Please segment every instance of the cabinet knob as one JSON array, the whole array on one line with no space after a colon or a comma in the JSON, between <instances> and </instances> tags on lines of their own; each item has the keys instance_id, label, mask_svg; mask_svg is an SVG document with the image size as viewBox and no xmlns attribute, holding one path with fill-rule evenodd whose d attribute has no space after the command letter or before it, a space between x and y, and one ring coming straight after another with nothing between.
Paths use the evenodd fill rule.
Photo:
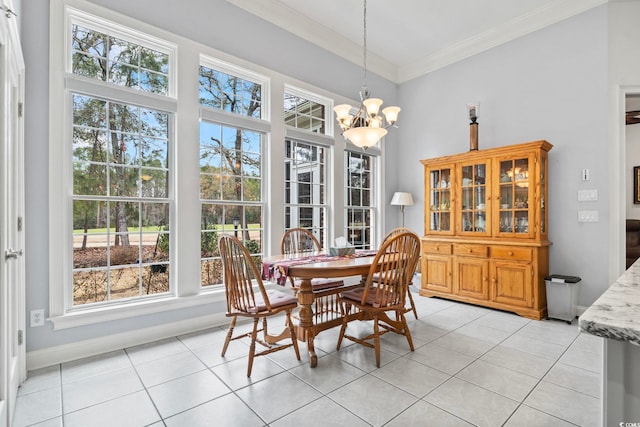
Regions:
<instances>
[{"instance_id":1,"label":"cabinet knob","mask_svg":"<svg viewBox=\"0 0 640 427\"><path fill-rule=\"evenodd\" d=\"M472 253L472 249L468 249L468 253Z\"/></svg>"},{"instance_id":2,"label":"cabinet knob","mask_svg":"<svg viewBox=\"0 0 640 427\"><path fill-rule=\"evenodd\" d=\"M509 251L508 254L509 256L513 256L513 252L511 251Z\"/></svg>"}]
</instances>

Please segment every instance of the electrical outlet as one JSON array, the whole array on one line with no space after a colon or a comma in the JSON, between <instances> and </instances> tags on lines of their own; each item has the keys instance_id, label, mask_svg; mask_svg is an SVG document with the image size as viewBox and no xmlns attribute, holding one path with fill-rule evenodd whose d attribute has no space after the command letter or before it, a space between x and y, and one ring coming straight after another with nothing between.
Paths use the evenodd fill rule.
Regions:
<instances>
[{"instance_id":1,"label":"electrical outlet","mask_svg":"<svg viewBox=\"0 0 640 427\"><path fill-rule=\"evenodd\" d=\"M31 310L30 315L30 327L36 327L43 326L44 324L44 309L38 309L34 310Z\"/></svg>"}]
</instances>

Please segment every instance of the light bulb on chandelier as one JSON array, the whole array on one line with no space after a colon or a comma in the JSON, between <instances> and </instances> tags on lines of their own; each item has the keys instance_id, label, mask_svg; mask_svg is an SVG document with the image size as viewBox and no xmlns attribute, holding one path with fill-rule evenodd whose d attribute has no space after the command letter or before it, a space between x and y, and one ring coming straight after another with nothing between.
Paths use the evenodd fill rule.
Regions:
<instances>
[{"instance_id":1,"label":"light bulb on chandelier","mask_svg":"<svg viewBox=\"0 0 640 427\"><path fill-rule=\"evenodd\" d=\"M383 137L387 134L387 128L395 125L400 111L400 107L392 106L382 109L382 116L379 112L383 101L378 98L371 98L366 84L367 74L367 28L366 7L367 1L364 1L364 83L360 94L361 104L359 109L355 115L350 114L354 107L347 104L338 105L334 107L336 118L343 132L343 136L355 145L364 149L374 145Z\"/></svg>"}]
</instances>

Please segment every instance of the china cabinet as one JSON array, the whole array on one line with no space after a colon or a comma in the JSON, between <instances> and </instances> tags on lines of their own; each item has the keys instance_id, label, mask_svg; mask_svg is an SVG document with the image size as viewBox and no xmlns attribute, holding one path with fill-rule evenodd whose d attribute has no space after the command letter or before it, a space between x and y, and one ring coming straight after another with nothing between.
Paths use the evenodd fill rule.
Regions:
<instances>
[{"instance_id":1,"label":"china cabinet","mask_svg":"<svg viewBox=\"0 0 640 427\"><path fill-rule=\"evenodd\" d=\"M424 220L425 234L423 238L421 263L422 279L420 294L424 296L438 296L514 312L529 318L538 319L546 316L545 278L548 274L548 212L547 205L548 183L548 152L553 146L546 141L535 141L521 144L475 151L421 161L424 167Z\"/></svg>"}]
</instances>

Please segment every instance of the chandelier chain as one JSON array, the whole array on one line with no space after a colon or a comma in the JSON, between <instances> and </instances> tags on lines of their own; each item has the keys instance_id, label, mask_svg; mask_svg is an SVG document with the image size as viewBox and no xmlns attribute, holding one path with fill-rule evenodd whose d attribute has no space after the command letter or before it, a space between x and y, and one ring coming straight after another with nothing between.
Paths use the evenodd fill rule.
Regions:
<instances>
[{"instance_id":1,"label":"chandelier chain","mask_svg":"<svg viewBox=\"0 0 640 427\"><path fill-rule=\"evenodd\" d=\"M367 61L367 0L363 0L364 11L363 16L363 85L360 92L360 106L356 113L352 115L353 107L348 104L341 104L334 107L336 118L342 131L343 136L353 144L364 149L376 145L387 133L387 128L395 125L400 111L400 107L394 106L384 107L380 113L380 110L383 100L378 98L371 98L367 86L367 76L368 72Z\"/></svg>"},{"instance_id":2,"label":"chandelier chain","mask_svg":"<svg viewBox=\"0 0 640 427\"><path fill-rule=\"evenodd\" d=\"M368 92L367 87L367 0L364 0L363 28L364 29L363 34L363 60L364 66L363 89L364 93L360 96L366 96L366 92Z\"/></svg>"}]
</instances>

